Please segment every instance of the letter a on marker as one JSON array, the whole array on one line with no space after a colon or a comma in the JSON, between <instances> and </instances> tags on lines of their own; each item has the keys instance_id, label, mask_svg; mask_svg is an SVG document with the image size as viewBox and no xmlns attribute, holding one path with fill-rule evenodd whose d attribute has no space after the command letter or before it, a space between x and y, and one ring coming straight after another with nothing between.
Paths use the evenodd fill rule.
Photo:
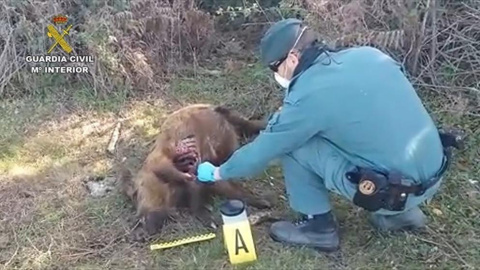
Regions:
<instances>
[{"instance_id":1,"label":"letter a on marker","mask_svg":"<svg viewBox=\"0 0 480 270\"><path fill-rule=\"evenodd\" d=\"M235 254L237 255L239 254L239 250L241 249L245 250L245 253L249 253L248 249L242 237L238 228L235 231ZM241 245L239 245L240 243L241 241Z\"/></svg>"}]
</instances>

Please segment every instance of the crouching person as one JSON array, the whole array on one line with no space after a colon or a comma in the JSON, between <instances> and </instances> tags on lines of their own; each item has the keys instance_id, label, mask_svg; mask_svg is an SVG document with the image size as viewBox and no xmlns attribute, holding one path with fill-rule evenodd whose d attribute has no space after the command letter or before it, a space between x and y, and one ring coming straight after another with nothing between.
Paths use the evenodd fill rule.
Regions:
<instances>
[{"instance_id":1,"label":"crouching person","mask_svg":"<svg viewBox=\"0 0 480 270\"><path fill-rule=\"evenodd\" d=\"M282 164L286 188L291 208L304 216L296 221L281 221L273 224L270 232L273 239L289 244L309 246L326 251L339 249L339 240L336 222L329 197L329 191L335 192L370 212L370 222L377 228L385 231L423 228L427 219L418 206L434 195L440 187L448 158L438 130L398 63L384 53L372 47L362 47L333 51L317 41L316 34L300 21L295 19L287 19L278 22L269 29L261 40L261 58L264 64L269 67L278 83L285 88L285 95L281 109L270 117L267 127L254 141L241 147L224 163L218 168L207 162L198 166L198 177L200 181L226 181L254 175L266 168L271 160L279 158Z\"/></svg>"}]
</instances>

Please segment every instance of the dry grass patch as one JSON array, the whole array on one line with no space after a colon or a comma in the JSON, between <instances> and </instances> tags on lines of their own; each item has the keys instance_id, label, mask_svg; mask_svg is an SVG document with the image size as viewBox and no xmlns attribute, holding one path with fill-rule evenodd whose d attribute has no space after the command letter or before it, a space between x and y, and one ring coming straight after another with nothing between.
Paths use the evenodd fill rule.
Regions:
<instances>
[{"instance_id":1,"label":"dry grass patch","mask_svg":"<svg viewBox=\"0 0 480 270\"><path fill-rule=\"evenodd\" d=\"M16 128L17 133L12 131L8 139L15 138L18 144L14 146L15 151L8 156L3 156L0 160L2 175L0 192L2 217L1 224L2 236L8 237L0 241L5 249L1 257L2 264L21 269L50 269L54 266L64 266L80 261L88 261L91 256L104 256L101 254L113 252L113 247L118 245L129 231L130 208L126 207L122 197L114 192L105 198L96 199L90 198L85 186L85 179L112 177L113 159L107 155L105 150L118 117L112 114L97 114L85 111L72 113L67 117L55 118L42 122L37 131L22 139L14 137L23 135L23 131L32 120L27 119L39 113L34 110L24 114L16 113L13 122L20 123ZM123 136L130 143L128 136L137 137L138 151L144 150L144 146L155 134L154 130L158 125L162 108L162 104L158 101L155 105L133 104L126 109ZM0 128L7 130L14 126L9 122ZM50 116L54 115L55 110L51 107Z\"/></svg>"}]
</instances>

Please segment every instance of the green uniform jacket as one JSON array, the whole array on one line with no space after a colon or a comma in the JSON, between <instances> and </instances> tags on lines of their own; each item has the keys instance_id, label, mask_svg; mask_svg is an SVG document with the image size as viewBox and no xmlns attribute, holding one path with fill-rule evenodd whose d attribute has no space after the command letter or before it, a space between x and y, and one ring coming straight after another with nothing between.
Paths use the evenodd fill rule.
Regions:
<instances>
[{"instance_id":1,"label":"green uniform jacket","mask_svg":"<svg viewBox=\"0 0 480 270\"><path fill-rule=\"evenodd\" d=\"M299 74L286 92L282 108L270 118L267 128L253 141L238 149L227 162L220 166L220 176L225 179L253 176L266 168L270 161L296 150L309 140L314 139L327 140L342 156L355 165L371 167L384 170L395 169L419 181L424 181L435 174L442 164L443 150L437 129L411 84L402 72L401 65L379 50L371 47L357 47L333 53L319 55L311 67Z\"/></svg>"}]
</instances>

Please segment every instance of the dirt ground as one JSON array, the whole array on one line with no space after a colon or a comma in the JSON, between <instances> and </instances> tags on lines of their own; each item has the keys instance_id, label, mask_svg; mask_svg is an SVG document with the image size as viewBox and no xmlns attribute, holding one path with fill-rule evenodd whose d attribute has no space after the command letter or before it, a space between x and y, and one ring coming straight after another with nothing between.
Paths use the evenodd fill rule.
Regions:
<instances>
[{"instance_id":1,"label":"dirt ground","mask_svg":"<svg viewBox=\"0 0 480 270\"><path fill-rule=\"evenodd\" d=\"M133 242L129 235L135 225L134 209L115 187L103 196L93 197L85 183L91 181L115 183L116 175L114 158L105 151L118 119L123 119L118 152L127 159L132 169L137 169L158 129L165 114L187 103L200 102L215 102L233 106L246 114L264 114L275 109L271 101L280 97L282 93L258 66L240 62L236 73L209 73L177 77L170 81L168 97L151 96L136 100L120 98L104 103L80 93L70 102L61 102L55 97L0 103L0 235L0 264L7 269L233 269L224 250L220 230L214 240L160 251L149 251L149 243ZM480 265L480 228L479 217L480 201L479 166L480 120L437 109L446 107L443 100L436 96L434 103L427 92L424 98L435 119L443 123L459 125L467 130L469 137L465 150L457 153L456 160L441 191L429 205L423 207L429 218L429 229L423 233L379 234L368 225L364 212L333 195L335 210L341 226L341 251L331 254L324 254L306 249L285 247L272 241L267 235L268 223L252 227L259 259L254 264L238 267L249 269L472 269ZM260 193L265 190L276 199L275 213L285 217L293 216L286 201L281 172L278 167L272 166L262 174L249 181L248 185ZM170 223L155 242L190 236L208 231L185 216L185 220Z\"/></svg>"}]
</instances>

